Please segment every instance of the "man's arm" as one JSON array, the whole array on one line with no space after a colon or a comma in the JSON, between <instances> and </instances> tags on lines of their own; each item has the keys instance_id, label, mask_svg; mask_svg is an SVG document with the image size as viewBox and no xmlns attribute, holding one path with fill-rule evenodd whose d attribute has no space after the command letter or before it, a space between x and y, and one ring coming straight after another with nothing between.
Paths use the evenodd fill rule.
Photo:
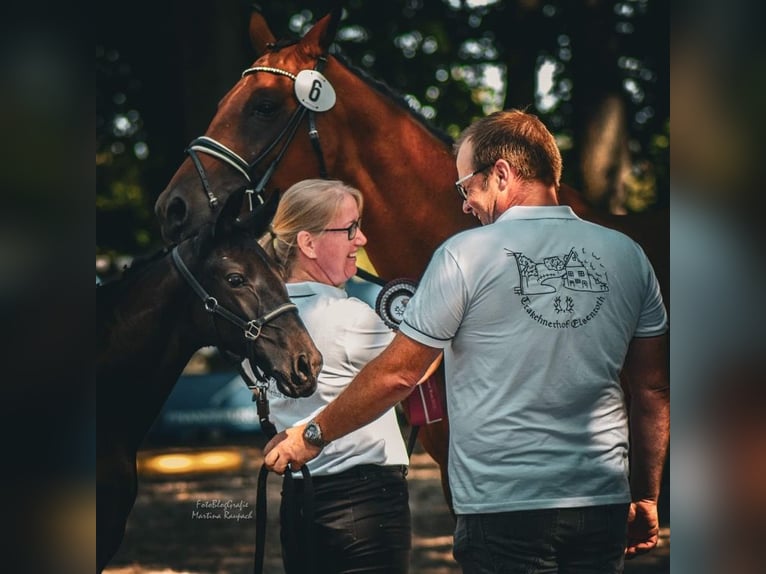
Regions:
<instances>
[{"instance_id":1,"label":"man's arm","mask_svg":"<svg viewBox=\"0 0 766 574\"><path fill-rule=\"evenodd\" d=\"M442 351L419 343L398 332L390 345L377 357L368 363L358 374L345 390L316 417L325 441L332 441L373 421L409 395L415 386L425 378L424 374L440 356ZM287 430L274 437L264 448L266 467L282 475L289 463L293 471L300 469L305 463L318 455L321 449L306 442L302 437L305 424Z\"/></svg>"},{"instance_id":2,"label":"man's arm","mask_svg":"<svg viewBox=\"0 0 766 574\"><path fill-rule=\"evenodd\" d=\"M667 455L669 441L670 419L668 363L668 335L656 337L632 339L623 370L627 377L630 390L631 491L632 499L629 517L626 558L630 559L655 547L658 541L659 529L657 506L664 463Z\"/></svg>"}]
</instances>

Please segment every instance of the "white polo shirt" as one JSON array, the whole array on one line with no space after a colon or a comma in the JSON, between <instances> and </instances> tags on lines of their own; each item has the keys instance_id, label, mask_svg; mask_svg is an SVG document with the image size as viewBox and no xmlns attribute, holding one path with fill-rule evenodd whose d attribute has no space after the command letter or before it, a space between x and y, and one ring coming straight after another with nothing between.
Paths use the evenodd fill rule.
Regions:
<instances>
[{"instance_id":1,"label":"white polo shirt","mask_svg":"<svg viewBox=\"0 0 766 574\"><path fill-rule=\"evenodd\" d=\"M300 317L323 357L323 366L319 375L317 390L309 397L293 399L285 396L272 385L268 392L272 420L278 431L307 422L314 417L339 395L362 368L391 342L394 335L371 307L358 299L351 297L342 289L316 282L287 283L288 295L297 306ZM409 461L394 409L390 409L375 421L327 445L316 458L307 464L313 477L338 473L360 464L407 465Z\"/></svg>"},{"instance_id":2,"label":"white polo shirt","mask_svg":"<svg viewBox=\"0 0 766 574\"><path fill-rule=\"evenodd\" d=\"M449 476L456 513L463 514L620 503L629 502L627 413L619 375L631 338L658 336L667 331L667 318L654 272L642 250L633 240L618 232L579 219L568 206L512 207L491 225L463 232L447 240L434 254L417 291L406 308L400 331L417 342L444 350L450 427Z\"/></svg>"}]
</instances>

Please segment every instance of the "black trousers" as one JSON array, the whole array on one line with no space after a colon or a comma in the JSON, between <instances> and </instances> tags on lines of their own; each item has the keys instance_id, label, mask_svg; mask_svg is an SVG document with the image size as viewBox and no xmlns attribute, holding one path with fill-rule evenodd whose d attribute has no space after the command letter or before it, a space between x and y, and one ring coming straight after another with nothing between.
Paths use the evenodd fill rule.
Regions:
<instances>
[{"instance_id":1,"label":"black trousers","mask_svg":"<svg viewBox=\"0 0 766 574\"><path fill-rule=\"evenodd\" d=\"M627 529L628 503L574 508L558 508L482 514L457 515L453 554L461 566L464 574L615 574L623 572Z\"/></svg>"},{"instance_id":2,"label":"black trousers","mask_svg":"<svg viewBox=\"0 0 766 574\"><path fill-rule=\"evenodd\" d=\"M314 519L311 531L315 553L313 559L308 552L307 525L302 511L305 500L303 479L284 480L280 510L282 554L286 574L304 574L311 571L321 574L348 574L355 573L404 574L408 572L411 543L411 522L405 466L360 465L333 476L312 477L314 492Z\"/></svg>"}]
</instances>

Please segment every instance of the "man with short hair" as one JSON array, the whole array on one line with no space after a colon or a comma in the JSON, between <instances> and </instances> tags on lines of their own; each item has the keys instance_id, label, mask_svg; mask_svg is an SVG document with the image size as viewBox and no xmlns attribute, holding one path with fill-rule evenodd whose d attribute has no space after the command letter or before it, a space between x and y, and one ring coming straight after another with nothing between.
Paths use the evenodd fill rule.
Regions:
<instances>
[{"instance_id":1,"label":"man with short hair","mask_svg":"<svg viewBox=\"0 0 766 574\"><path fill-rule=\"evenodd\" d=\"M669 435L669 386L667 370L667 315L653 269L641 248L624 234L579 219L569 207L557 205L562 163L555 139L538 118L516 109L488 115L467 128L456 144L457 187L465 212L477 216L483 227L453 235L438 248L407 307L398 333L386 350L364 368L346 390L308 425L287 430L267 445L265 460L270 469L283 474L289 462L295 471L331 441L369 422L408 395L440 353L444 353L448 413L450 422L449 477L456 517L454 555L466 573L515 572L622 572L624 558L651 550L658 541L657 502ZM627 377L631 400L626 401L620 382L621 371Z\"/></svg>"}]
</instances>

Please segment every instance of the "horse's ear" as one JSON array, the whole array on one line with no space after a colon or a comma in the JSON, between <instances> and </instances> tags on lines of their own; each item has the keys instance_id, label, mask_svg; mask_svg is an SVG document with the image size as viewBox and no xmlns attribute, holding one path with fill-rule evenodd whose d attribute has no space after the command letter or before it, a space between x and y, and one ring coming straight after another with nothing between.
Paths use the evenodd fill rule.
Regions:
<instances>
[{"instance_id":1,"label":"horse's ear","mask_svg":"<svg viewBox=\"0 0 766 574\"><path fill-rule=\"evenodd\" d=\"M341 18L343 11L342 2L336 2L334 7L331 12L318 21L306 34L301 43L318 46L323 54L327 53L330 46L334 40Z\"/></svg>"},{"instance_id":2,"label":"horse's ear","mask_svg":"<svg viewBox=\"0 0 766 574\"><path fill-rule=\"evenodd\" d=\"M243 188L232 193L226 198L224 206L221 209L215 221L214 236L226 235L230 233L236 224L238 216L242 206L245 192Z\"/></svg>"},{"instance_id":3,"label":"horse's ear","mask_svg":"<svg viewBox=\"0 0 766 574\"><path fill-rule=\"evenodd\" d=\"M276 39L270 29L258 5L253 4L251 8L251 13L249 25L249 34L251 43L257 58L261 57L266 51L269 45L275 43Z\"/></svg>"},{"instance_id":4,"label":"horse's ear","mask_svg":"<svg viewBox=\"0 0 766 574\"><path fill-rule=\"evenodd\" d=\"M279 190L275 190L264 203L248 215L236 222L237 228L246 230L259 238L267 229L276 212L279 203L280 195Z\"/></svg>"}]
</instances>

